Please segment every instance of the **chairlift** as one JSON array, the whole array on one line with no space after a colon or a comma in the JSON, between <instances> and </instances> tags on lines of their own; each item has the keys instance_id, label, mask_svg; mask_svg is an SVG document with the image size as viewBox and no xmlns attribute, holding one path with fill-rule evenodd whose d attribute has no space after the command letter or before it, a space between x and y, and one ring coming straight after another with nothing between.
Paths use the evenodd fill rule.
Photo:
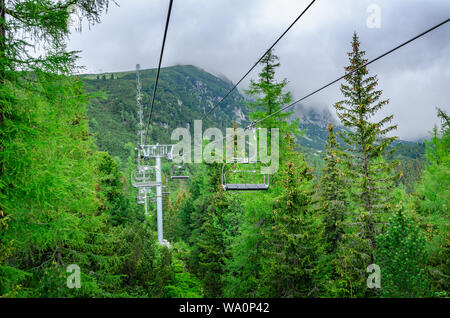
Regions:
<instances>
[{"instance_id":1,"label":"chairlift","mask_svg":"<svg viewBox=\"0 0 450 318\"><path fill-rule=\"evenodd\" d=\"M261 165L262 163L258 161L249 161L248 158L233 158L233 161L229 163L225 163L222 167L222 186L225 191L243 191L247 192L256 191L264 191L269 189L270 179L269 174L262 174L257 168L251 169L231 169L225 170L226 166L233 164L233 165L240 164L248 165L251 164L257 165ZM257 174L263 175L262 176L261 182L258 183L254 182L238 183L230 181L229 183L227 180L227 175L238 175L242 176L246 174L254 175Z\"/></svg>"},{"instance_id":2,"label":"chairlift","mask_svg":"<svg viewBox=\"0 0 450 318\"><path fill-rule=\"evenodd\" d=\"M145 204L145 200L147 195L147 192L145 188L139 188L138 194L137 197L137 203L140 204Z\"/></svg>"},{"instance_id":3,"label":"chairlift","mask_svg":"<svg viewBox=\"0 0 450 318\"><path fill-rule=\"evenodd\" d=\"M183 163L180 165L175 165L172 167L172 171L171 180L189 179L189 177L186 173L186 169Z\"/></svg>"},{"instance_id":4,"label":"chairlift","mask_svg":"<svg viewBox=\"0 0 450 318\"><path fill-rule=\"evenodd\" d=\"M152 203L156 202L156 198L149 188L140 188L139 191L137 198L137 203L140 204L145 204L145 200L147 200L148 203Z\"/></svg>"},{"instance_id":5,"label":"chairlift","mask_svg":"<svg viewBox=\"0 0 450 318\"><path fill-rule=\"evenodd\" d=\"M131 179L133 187L142 188L146 188L156 186L159 184L156 180L155 167L151 166L140 166L137 171L134 171L131 176Z\"/></svg>"}]
</instances>

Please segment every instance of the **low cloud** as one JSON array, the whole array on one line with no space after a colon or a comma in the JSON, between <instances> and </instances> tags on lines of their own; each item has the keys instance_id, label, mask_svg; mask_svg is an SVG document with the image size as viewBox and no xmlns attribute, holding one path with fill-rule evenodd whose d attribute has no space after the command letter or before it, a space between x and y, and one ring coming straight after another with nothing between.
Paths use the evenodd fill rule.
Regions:
<instances>
[{"instance_id":1,"label":"low cloud","mask_svg":"<svg viewBox=\"0 0 450 318\"><path fill-rule=\"evenodd\" d=\"M276 76L290 80L289 87L295 98L299 98L343 74L344 68L348 63L347 56L353 31L358 33L367 58L373 58L447 18L450 11L450 2L446 0L423 1L419 0L318 0L305 15L277 45L275 53L279 56L281 64ZM192 64L215 74L221 74L235 83L242 76L309 3L309 0L213 0L184 0L174 2L163 62L163 66L178 64ZM435 106L450 111L450 92L448 88L450 81L450 23L370 66L368 71L379 76L380 87L384 92L383 97L390 99L390 103L379 116L393 113L398 129L396 133L403 139L412 140L426 136L437 121ZM69 49L82 50L80 64L86 66L88 72L108 72L133 70L136 63L140 63L143 68L153 68L157 66L167 11L168 1L119 0L120 7L113 6L100 24L71 36ZM329 108L334 113L332 105L342 97L339 91L339 85L334 85L307 100L303 104ZM380 7L381 28L368 28L366 22L370 13L366 10L372 3ZM258 68L238 87L241 91L248 86L250 78L257 78Z\"/></svg>"}]
</instances>

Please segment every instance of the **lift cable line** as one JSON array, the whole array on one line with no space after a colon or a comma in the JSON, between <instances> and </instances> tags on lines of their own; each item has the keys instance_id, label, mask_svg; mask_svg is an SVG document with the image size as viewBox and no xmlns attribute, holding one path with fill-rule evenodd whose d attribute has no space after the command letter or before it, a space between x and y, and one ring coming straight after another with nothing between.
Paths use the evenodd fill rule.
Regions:
<instances>
[{"instance_id":1,"label":"lift cable line","mask_svg":"<svg viewBox=\"0 0 450 318\"><path fill-rule=\"evenodd\" d=\"M172 8L173 0L170 0L167 16L166 21L165 28L162 45L160 54L159 63L156 76L154 89L153 90L152 100L151 103L150 112L146 128L145 139L144 137L145 142L147 140L148 132L149 127L151 122L154 104L156 92L157 90L160 71L165 44L170 18Z\"/></svg>"},{"instance_id":2,"label":"lift cable line","mask_svg":"<svg viewBox=\"0 0 450 318\"><path fill-rule=\"evenodd\" d=\"M291 24L283 33L272 45L259 59L244 75L219 101L219 102L204 115L201 120L205 119L208 115L212 112L231 94L236 88L248 75L260 62L269 51L273 49L273 48L284 36L296 23L308 10L313 4L316 0L313 0L303 11Z\"/></svg>"},{"instance_id":3,"label":"lift cable line","mask_svg":"<svg viewBox=\"0 0 450 318\"><path fill-rule=\"evenodd\" d=\"M312 92L298 100L280 109L259 120L253 122L244 129L245 130L254 129L256 125L281 112L282 111L287 109L317 93L341 80L361 69L392 53L397 50L432 31L449 22L450 18L440 23L425 31L390 50L384 53L373 59L361 66L351 71L331 82ZM245 190L255 191L260 190L267 190L269 186L265 181L264 184L227 184L225 178L224 165L222 169L222 185L224 188L224 190L244 191ZM222 140L227 138L225 136Z\"/></svg>"},{"instance_id":4,"label":"lift cable line","mask_svg":"<svg viewBox=\"0 0 450 318\"><path fill-rule=\"evenodd\" d=\"M416 40L430 32L436 29L449 22L450 22L450 19L447 19L442 22L423 32L407 41L406 41L394 48L384 53L368 62L356 69L348 73L329 83L301 98L288 105L269 115L259 120L254 121L244 128L244 130L249 130L254 128L258 124L264 121L282 111L287 109L304 100L319 92L341 80L362 68L367 66L375 62L399 49L404 46ZM223 137L212 142L217 143L227 139L229 137ZM191 153L195 151L192 149Z\"/></svg>"},{"instance_id":5,"label":"lift cable line","mask_svg":"<svg viewBox=\"0 0 450 318\"><path fill-rule=\"evenodd\" d=\"M450 18L440 23L427 30L390 50L373 59L361 66L356 69L351 71L331 82L314 91L303 97L267 116L263 118L253 122L244 129L247 129L253 127L258 124L275 115L287 109L317 93L330 86L350 75L359 70L375 62L388 55L401 48L423 36L432 31L449 22Z\"/></svg>"},{"instance_id":6,"label":"lift cable line","mask_svg":"<svg viewBox=\"0 0 450 318\"><path fill-rule=\"evenodd\" d=\"M136 64L136 85L137 93L136 100L137 104L139 121L138 126L138 134L139 136L137 152L137 170L132 172L131 179L133 187L138 188L138 196L137 198L138 204L145 204L145 215L148 216L148 202L156 202L156 215L158 238L159 243L170 247L170 243L163 239L163 206L162 198L163 194L162 189L162 170L161 159L164 158L171 160L172 156L172 145L161 145L157 142L156 145L150 145L146 143L147 138L152 116L155 98L157 90L160 71L165 44L173 1L174 0L170 0L161 50L157 72L154 86L150 112L147 125L144 132L142 99L141 90L140 65ZM150 164L151 158L155 158L155 166ZM156 188L156 195L152 196L152 188Z\"/></svg>"}]
</instances>

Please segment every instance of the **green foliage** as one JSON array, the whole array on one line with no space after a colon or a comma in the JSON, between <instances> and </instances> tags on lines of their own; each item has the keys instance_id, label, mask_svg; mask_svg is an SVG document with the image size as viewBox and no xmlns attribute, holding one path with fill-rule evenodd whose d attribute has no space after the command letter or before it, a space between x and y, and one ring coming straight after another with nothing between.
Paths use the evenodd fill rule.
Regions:
<instances>
[{"instance_id":1,"label":"green foliage","mask_svg":"<svg viewBox=\"0 0 450 318\"><path fill-rule=\"evenodd\" d=\"M325 166L323 170L321 182L320 183L321 209L324 216L326 243L327 241L327 252L335 254L344 233L344 213L347 207L346 184L344 180L344 175L341 158L342 154L339 150L332 124L330 122L328 126L329 135L326 146Z\"/></svg>"},{"instance_id":2,"label":"green foliage","mask_svg":"<svg viewBox=\"0 0 450 318\"><path fill-rule=\"evenodd\" d=\"M244 194L235 194L240 197L241 211L237 212L243 214L238 218L238 226L235 235L229 237L229 257L225 260L226 268L226 272L224 276L224 296L229 297L257 297L263 259L263 241L270 228L270 215L272 210L273 198L272 190L268 190L271 192L255 195L254 193Z\"/></svg>"},{"instance_id":3,"label":"green foliage","mask_svg":"<svg viewBox=\"0 0 450 318\"><path fill-rule=\"evenodd\" d=\"M417 185L417 193L415 204L423 220L424 228L426 225L427 248L429 255L429 271L431 278L432 289L438 294L444 295L448 295L450 288L450 261L448 256L450 255L450 223L448 219L450 199L449 187L450 167L450 156L449 119L446 113L438 108L438 115L443 123L439 131L437 127L433 130L431 142L426 141L426 152L427 162L420 181Z\"/></svg>"},{"instance_id":4,"label":"green foliage","mask_svg":"<svg viewBox=\"0 0 450 318\"><path fill-rule=\"evenodd\" d=\"M54 261L60 264L71 258L71 251L85 253L90 247L92 232L96 232L101 226L103 216L96 216L95 211L97 199L95 195L92 151L94 146L88 137L87 122L84 111L86 97L82 92L79 80L45 73L35 72L34 80L28 79L25 83L27 90L16 90L15 106L9 110L10 116L4 118L2 133L9 137L3 140L3 151L0 156L3 168L0 185L0 204L5 214L11 217L6 238L14 241L12 258L14 263L7 262L13 268L29 272L30 268L45 267ZM32 94L26 92L32 89L39 93Z\"/></svg>"},{"instance_id":5,"label":"green foliage","mask_svg":"<svg viewBox=\"0 0 450 318\"><path fill-rule=\"evenodd\" d=\"M206 297L222 297L223 289L222 276L225 270L224 264L227 252L227 238L235 233L237 224L236 219L236 215L239 209L233 199L226 196L220 185L220 170L218 164L208 164L203 169L204 173L200 179L194 180L192 185L191 196L186 205L183 207L184 211L182 219L182 236L186 236L186 229L193 232L188 237L188 242L192 245L192 250L188 263L189 269L199 277L201 277L204 292Z\"/></svg>"},{"instance_id":6,"label":"green foliage","mask_svg":"<svg viewBox=\"0 0 450 318\"><path fill-rule=\"evenodd\" d=\"M393 191L393 138L384 138L395 126L387 126L392 115L374 124L368 120L388 102L380 101L381 91L375 91L377 80L362 69L347 77L347 85L341 86L345 100L336 104L338 115L347 128L340 129L342 140L336 138L330 124L324 161L316 151L321 141L313 140L305 146L315 149L298 148L293 142L299 122L289 122L290 113L281 112L263 123L263 127L276 127L281 129L280 170L271 177L271 188L263 193L228 193L221 186L221 165L214 163L190 168L192 177L187 183L169 184L171 195L164 198L164 221L166 237L171 241L171 249L157 243L154 217L145 217L135 201L135 192L128 177L135 168L134 142L136 138L135 74L131 72L85 76L83 83L71 73L75 68L75 52L67 52L64 43L69 31L69 23L75 12L92 23L98 22L99 14L107 8L108 0L75 0L62 1L36 0L0 1L0 176L0 297L369 297L374 296L403 297L448 296L449 259L448 186L449 151L447 114L439 110L443 125L427 145L427 163L415 195L408 195L421 170L420 146L400 143L400 155L407 164L394 167L404 174ZM149 129L150 139L162 143L170 142L169 131L201 117L233 84L192 66L173 66L160 73L160 92L156 101L155 124ZM251 81L248 93L255 99L247 104L252 110L250 120L260 119L279 110L292 100L285 90L287 81L276 82L277 57L270 51L262 60L262 69L257 81ZM228 127L242 109L243 97L236 90L203 126ZM366 287L366 267L376 261L382 268L382 291L375 293ZM153 87L155 70L142 71L144 105L148 104ZM67 288L69 264L79 265L81 272L81 288ZM355 34L348 72L365 63ZM45 55L37 58L28 55L29 41L44 44ZM404 209L395 213L388 226L378 226L384 219L374 214L395 211L400 203ZM318 186L305 157L312 161L320 180ZM311 125L311 133L324 136L324 132ZM164 175L170 171L170 164L163 164ZM97 134L97 143L102 152L97 151L93 134ZM407 208L418 212L411 215L404 213ZM341 151L340 145L348 147L346 152Z\"/></svg>"},{"instance_id":7,"label":"green foliage","mask_svg":"<svg viewBox=\"0 0 450 318\"><path fill-rule=\"evenodd\" d=\"M166 287L167 296L175 298L198 298L203 296L203 292L200 280L198 279L188 271L185 264L190 256L185 254L189 253L189 249L187 245L183 242L178 242L173 245L174 255L174 259L173 264L175 276L174 280L172 284Z\"/></svg>"},{"instance_id":8,"label":"green foliage","mask_svg":"<svg viewBox=\"0 0 450 318\"><path fill-rule=\"evenodd\" d=\"M16 79L16 70L38 70L66 74L74 69L75 52L67 52L65 42L70 32L69 27L76 15L79 20L79 29L81 29L81 22L83 18L90 25L100 22L100 14L108 8L109 0L65 0L56 2L49 0L24 0L16 1L0 0L1 11L0 24L0 81ZM35 44L42 44L45 49L45 54L35 57L29 53Z\"/></svg>"},{"instance_id":9,"label":"green foliage","mask_svg":"<svg viewBox=\"0 0 450 318\"><path fill-rule=\"evenodd\" d=\"M251 80L249 89L245 92L251 97L256 97L255 101L245 103L252 112L250 114L250 120L259 120L279 110L291 102L292 98L290 92L284 92L285 87L288 83L286 79L280 82L276 81L275 76L275 69L281 65L277 62L278 58L271 49L262 59L260 63L263 67L258 76L258 81ZM260 127L271 128L279 128L281 137L287 134L299 133L298 126L298 120L290 123L287 120L294 112L281 112L260 123Z\"/></svg>"},{"instance_id":10,"label":"green foliage","mask_svg":"<svg viewBox=\"0 0 450 318\"><path fill-rule=\"evenodd\" d=\"M97 189L101 197L101 205L99 206L99 210L108 214L110 222L113 226L137 220L143 221L144 219L142 213L138 214L136 205L131 202L129 194L125 191L122 177L116 162L108 153L103 152L99 152L96 154L97 160L96 165L96 169L99 179L99 183Z\"/></svg>"},{"instance_id":11,"label":"green foliage","mask_svg":"<svg viewBox=\"0 0 450 318\"><path fill-rule=\"evenodd\" d=\"M323 250L321 227L317 212L313 209L311 200L313 183L311 181L313 177L303 158L292 151L287 155L280 172L279 186L282 188L281 193L275 200L271 221L272 227L269 231L264 242L262 273L258 288L261 297L312 297L318 295L320 275L318 269L318 259Z\"/></svg>"},{"instance_id":12,"label":"green foliage","mask_svg":"<svg viewBox=\"0 0 450 318\"><path fill-rule=\"evenodd\" d=\"M418 187L418 193L422 200L419 206L423 212L429 215L444 215L448 214L450 206L450 129L448 121L448 116L442 111L439 112L443 124L440 132L434 127L431 141L426 141L426 152L427 164L422 176L422 180Z\"/></svg>"},{"instance_id":13,"label":"green foliage","mask_svg":"<svg viewBox=\"0 0 450 318\"><path fill-rule=\"evenodd\" d=\"M122 288L132 296L147 297L162 297L166 296L166 287L170 285L174 279L174 273L171 253L166 247L156 243L156 235L145 224L139 223L134 223L119 230L115 234L114 243L112 253L119 256L121 260L117 265L115 274L123 276L122 281Z\"/></svg>"},{"instance_id":14,"label":"green foliage","mask_svg":"<svg viewBox=\"0 0 450 318\"><path fill-rule=\"evenodd\" d=\"M155 233L142 223L143 219L130 199L131 195L126 180L119 171L119 162L106 153L97 153L93 138L89 132L86 104L92 95L85 94L79 78L70 76L74 66L75 52L66 52L64 40L68 34L69 9L77 9L76 13L91 23L98 22L99 15L107 6L107 0L33 1L0 1L1 12L0 37L0 150L0 296L7 297L163 297L170 294L171 285L177 287L187 279L193 282L191 295L196 294L195 281L187 273L174 268L172 264L173 256L167 248L156 244ZM68 289L66 267L70 264L79 265L81 272L81 288ZM35 58L28 55L26 40L43 43L47 55ZM17 37L25 33L23 40Z\"/></svg>"},{"instance_id":15,"label":"green foliage","mask_svg":"<svg viewBox=\"0 0 450 318\"><path fill-rule=\"evenodd\" d=\"M376 255L377 263L381 269L381 295L385 297L420 297L429 296L428 279L425 267L427 260L426 243L424 235L421 233L417 224L410 215L401 210L395 213L390 221L390 226L385 234L382 234L377 237L377 246Z\"/></svg>"}]
</instances>

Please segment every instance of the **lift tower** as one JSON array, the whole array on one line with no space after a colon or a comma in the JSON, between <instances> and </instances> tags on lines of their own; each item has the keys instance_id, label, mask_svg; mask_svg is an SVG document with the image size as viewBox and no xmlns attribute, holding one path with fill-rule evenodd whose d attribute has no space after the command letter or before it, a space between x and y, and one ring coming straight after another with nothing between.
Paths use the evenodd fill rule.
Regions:
<instances>
[{"instance_id":1,"label":"lift tower","mask_svg":"<svg viewBox=\"0 0 450 318\"><path fill-rule=\"evenodd\" d=\"M163 238L163 216L162 193L162 172L161 159L166 158L172 161L172 151L173 145L145 145L145 135L146 133L144 124L142 98L141 91L140 65L136 64L136 86L137 92L136 99L138 119L138 145L137 149L138 154L137 161L137 170L132 174L131 178L133 187L139 188L138 203L145 204L145 212L147 216L149 197L152 187L156 187L157 222L158 240L161 244L169 245ZM155 166L150 165L150 159L155 159Z\"/></svg>"}]
</instances>

